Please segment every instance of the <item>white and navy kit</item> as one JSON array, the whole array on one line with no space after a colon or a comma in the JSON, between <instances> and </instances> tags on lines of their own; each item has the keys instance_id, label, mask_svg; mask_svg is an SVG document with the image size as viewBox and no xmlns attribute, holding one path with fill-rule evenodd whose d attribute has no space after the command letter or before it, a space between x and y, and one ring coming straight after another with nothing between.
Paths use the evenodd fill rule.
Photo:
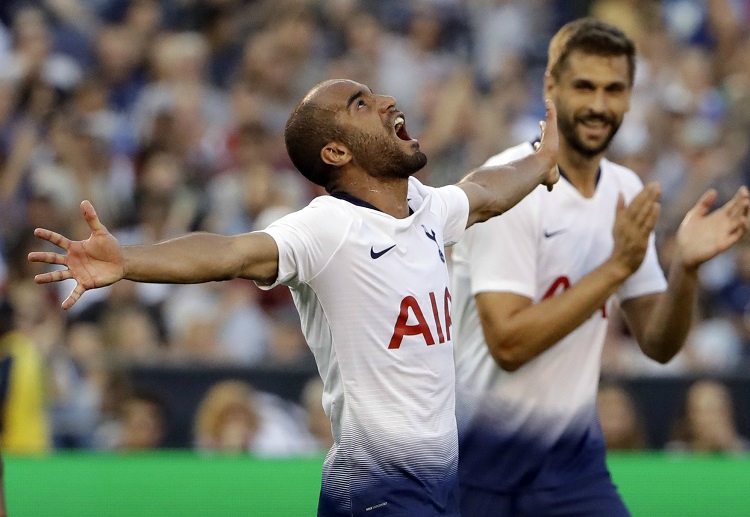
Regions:
<instances>
[{"instance_id":1,"label":"white and navy kit","mask_svg":"<svg viewBox=\"0 0 750 517\"><path fill-rule=\"evenodd\" d=\"M606 474L604 443L595 406L601 355L607 324L607 306L602 307L583 324L552 347L512 373L502 371L488 352L473 297L480 292L507 292L522 295L537 303L547 297L558 295L601 264L612 254L613 242L612 232L619 192L628 203L643 187L635 172L603 159L593 197L585 198L564 178L549 192L542 185L504 215L470 228L454 248L453 287L456 330L457 398L460 441L460 483L464 486L499 492L511 492L558 487L589 475ZM667 284L659 266L652 234L643 264L621 287L615 296L622 300L664 290ZM531 143L514 147L490 159L487 164L496 165L516 160L534 152Z\"/></svg>"},{"instance_id":2,"label":"white and navy kit","mask_svg":"<svg viewBox=\"0 0 750 517\"><path fill-rule=\"evenodd\" d=\"M408 191L411 216L399 220L349 196L323 196L312 201L306 208L280 219L264 230L275 239L280 253L277 283L289 286L301 318L302 328L324 382L323 406L332 423L334 443L324 463L318 515L333 516L398 516L457 515L457 436L455 416L455 374L450 313L451 299L444 247L458 241L467 224L469 206L466 194L455 186L433 189L410 177Z\"/></svg>"}]
</instances>

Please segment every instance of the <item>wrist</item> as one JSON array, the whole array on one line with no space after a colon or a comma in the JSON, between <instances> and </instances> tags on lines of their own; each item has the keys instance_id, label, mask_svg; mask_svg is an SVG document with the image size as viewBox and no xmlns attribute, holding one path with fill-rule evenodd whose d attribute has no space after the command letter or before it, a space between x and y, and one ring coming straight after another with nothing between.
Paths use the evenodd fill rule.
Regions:
<instances>
[{"instance_id":1,"label":"wrist","mask_svg":"<svg viewBox=\"0 0 750 517\"><path fill-rule=\"evenodd\" d=\"M696 263L692 261L688 260L678 247L677 247L671 260L670 265L670 269L677 268L685 274L697 276L700 263Z\"/></svg>"},{"instance_id":2,"label":"wrist","mask_svg":"<svg viewBox=\"0 0 750 517\"><path fill-rule=\"evenodd\" d=\"M611 258L601 265L601 269L605 272L612 283L618 286L624 282L634 271L626 264L614 258Z\"/></svg>"},{"instance_id":3,"label":"wrist","mask_svg":"<svg viewBox=\"0 0 750 517\"><path fill-rule=\"evenodd\" d=\"M122 279L130 279L132 272L133 257L132 257L135 246L121 246L120 249L122 264L122 272L121 270Z\"/></svg>"}]
</instances>

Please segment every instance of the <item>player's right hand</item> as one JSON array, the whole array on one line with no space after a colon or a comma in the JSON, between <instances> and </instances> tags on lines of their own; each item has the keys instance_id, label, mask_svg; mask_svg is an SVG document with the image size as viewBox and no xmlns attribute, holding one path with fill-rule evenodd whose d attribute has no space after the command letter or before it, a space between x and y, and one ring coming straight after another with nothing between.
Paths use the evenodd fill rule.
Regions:
<instances>
[{"instance_id":1,"label":"player's right hand","mask_svg":"<svg viewBox=\"0 0 750 517\"><path fill-rule=\"evenodd\" d=\"M660 207L659 198L662 190L658 183L649 183L642 190L626 207L622 193L619 197L613 232L614 244L611 258L626 269L629 275L635 272L641 265L648 247L648 239L656 224L660 213Z\"/></svg>"},{"instance_id":2,"label":"player's right hand","mask_svg":"<svg viewBox=\"0 0 750 517\"><path fill-rule=\"evenodd\" d=\"M43 284L70 279L76 280L76 286L62 304L63 309L71 308L86 290L107 286L123 278L124 274L124 261L119 242L101 223L92 204L88 201L82 201L81 210L92 233L88 239L83 241L72 241L60 234L46 229L38 228L33 232L36 237L48 241L64 250L65 254L50 252L31 252L28 256L28 261L61 265L67 268L34 276L36 283Z\"/></svg>"},{"instance_id":3,"label":"player's right hand","mask_svg":"<svg viewBox=\"0 0 750 517\"><path fill-rule=\"evenodd\" d=\"M541 139L534 146L536 152L547 159L549 163L549 170L542 184L547 186L548 192L552 190L553 186L560 178L559 170L557 164L557 160L559 145L559 138L557 124L557 117L556 108L552 100L548 99L545 102L545 121L540 121L541 133Z\"/></svg>"}]
</instances>

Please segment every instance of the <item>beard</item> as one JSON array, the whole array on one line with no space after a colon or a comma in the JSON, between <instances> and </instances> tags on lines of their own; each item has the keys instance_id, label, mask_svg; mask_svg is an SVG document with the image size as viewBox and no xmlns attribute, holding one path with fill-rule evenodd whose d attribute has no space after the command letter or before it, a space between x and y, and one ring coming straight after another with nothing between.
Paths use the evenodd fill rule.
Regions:
<instances>
[{"instance_id":1,"label":"beard","mask_svg":"<svg viewBox=\"0 0 750 517\"><path fill-rule=\"evenodd\" d=\"M605 151L618 130L622 122L621 117L618 121L616 117L600 113L587 112L578 116L567 116L561 110L558 114L558 126L560 133L570 146L570 147L583 156L589 158L596 156ZM575 129L579 124L584 125L588 121L600 121L609 124L610 129L609 133L600 144L593 146L588 144L581 139Z\"/></svg>"},{"instance_id":2,"label":"beard","mask_svg":"<svg viewBox=\"0 0 750 517\"><path fill-rule=\"evenodd\" d=\"M369 134L361 132L357 132L348 140L347 145L355 156L356 161L372 175L378 177L407 178L423 168L427 162L427 156L417 148L411 155L406 152L391 138L384 134Z\"/></svg>"}]
</instances>

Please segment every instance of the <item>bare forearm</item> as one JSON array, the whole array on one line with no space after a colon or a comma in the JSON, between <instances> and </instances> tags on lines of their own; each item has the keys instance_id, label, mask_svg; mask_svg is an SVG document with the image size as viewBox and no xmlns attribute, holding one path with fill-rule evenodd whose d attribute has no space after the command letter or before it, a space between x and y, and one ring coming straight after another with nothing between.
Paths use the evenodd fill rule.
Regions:
<instances>
[{"instance_id":1,"label":"bare forearm","mask_svg":"<svg viewBox=\"0 0 750 517\"><path fill-rule=\"evenodd\" d=\"M643 352L649 357L661 363L665 363L672 359L680 350L689 332L692 322L696 300L697 282L698 284L697 269L687 270L680 265L675 264L670 270L667 290L659 298L650 314L643 336L639 338L639 344Z\"/></svg>"},{"instance_id":2,"label":"bare forearm","mask_svg":"<svg viewBox=\"0 0 750 517\"><path fill-rule=\"evenodd\" d=\"M241 276L247 261L254 258L238 248L237 238L200 232L193 233L154 245L127 246L122 248L124 278L141 282L168 283L197 283L224 280Z\"/></svg>"},{"instance_id":3,"label":"bare forearm","mask_svg":"<svg viewBox=\"0 0 750 517\"><path fill-rule=\"evenodd\" d=\"M482 319L491 353L496 360L504 369L512 371L520 367L553 346L572 332L598 311L602 310L607 300L621 285L628 276L627 270L609 261L587 275L577 283L561 294L547 298L539 303L530 305L509 316L496 314L494 318L494 326L483 315Z\"/></svg>"},{"instance_id":4,"label":"bare forearm","mask_svg":"<svg viewBox=\"0 0 750 517\"><path fill-rule=\"evenodd\" d=\"M542 155L535 153L522 159L503 166L485 166L475 170L465 177L458 185L467 192L473 204L469 224L485 221L510 209L543 182L554 164Z\"/></svg>"}]
</instances>

